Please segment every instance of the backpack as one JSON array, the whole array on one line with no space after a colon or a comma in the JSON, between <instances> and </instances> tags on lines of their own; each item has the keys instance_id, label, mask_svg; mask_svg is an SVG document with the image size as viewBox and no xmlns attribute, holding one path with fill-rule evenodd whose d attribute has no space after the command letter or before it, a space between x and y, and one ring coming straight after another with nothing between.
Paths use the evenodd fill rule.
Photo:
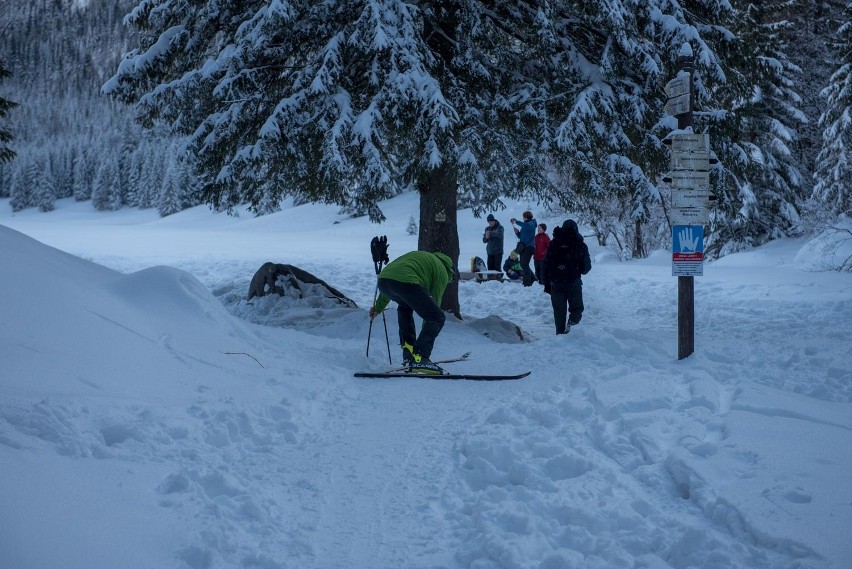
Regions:
<instances>
[{"instance_id":1,"label":"backpack","mask_svg":"<svg viewBox=\"0 0 852 569\"><path fill-rule=\"evenodd\" d=\"M552 248L548 266L548 277L551 282L561 284L568 284L573 282L583 274L582 267L583 260L581 248L573 243L571 244L560 244Z\"/></svg>"}]
</instances>

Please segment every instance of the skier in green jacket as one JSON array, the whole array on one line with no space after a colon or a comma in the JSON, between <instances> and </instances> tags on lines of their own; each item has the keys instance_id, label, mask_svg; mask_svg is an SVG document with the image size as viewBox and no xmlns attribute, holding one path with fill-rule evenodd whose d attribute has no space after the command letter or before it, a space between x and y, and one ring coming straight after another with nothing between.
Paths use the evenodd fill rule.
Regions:
<instances>
[{"instance_id":1,"label":"skier in green jacket","mask_svg":"<svg viewBox=\"0 0 852 569\"><path fill-rule=\"evenodd\" d=\"M398 320L400 339L403 350L403 364L415 373L442 374L444 369L431 362L430 358L434 343L445 322L445 315L439 305L446 288L454 279L453 263L449 257L439 252L412 251L401 256L389 263L381 272L378 279L379 294L369 313L371 319L381 313L393 299L398 305ZM415 311L423 320L423 326L418 336L413 315Z\"/></svg>"}]
</instances>

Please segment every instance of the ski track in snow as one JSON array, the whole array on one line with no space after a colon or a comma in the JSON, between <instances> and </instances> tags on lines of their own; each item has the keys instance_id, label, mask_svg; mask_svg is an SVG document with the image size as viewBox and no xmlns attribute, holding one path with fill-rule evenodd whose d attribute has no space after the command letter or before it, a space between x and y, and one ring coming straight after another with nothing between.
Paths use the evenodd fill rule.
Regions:
<instances>
[{"instance_id":1,"label":"ski track in snow","mask_svg":"<svg viewBox=\"0 0 852 569\"><path fill-rule=\"evenodd\" d=\"M536 343L515 346L531 358L582 358L601 374L546 378L468 389L431 380L390 385L377 381L323 387L317 394L327 415L314 431L323 442L307 446L334 451L331 456L316 456L327 498L317 504L316 534L334 536L333 542L313 545L310 563L318 567L585 567L647 566L758 567L820 567L820 555L793 540L772 538L742 518L736 506L714 495L691 465L692 458L710 458L725 447L725 416L736 407L741 383L765 383L779 389L789 389L790 355L761 364L767 372L760 378L740 375L738 369L755 369L747 350L722 356L709 348L672 383L671 347L658 344L644 333L672 321L672 314L648 309L634 309L637 330L623 322L624 307L605 304L591 290L587 302L609 309L576 328L568 338L551 337L545 320L528 318L549 309L539 292L517 288L508 300L533 304L522 326L541 336ZM761 315L769 330L783 330L800 318L833 320L834 306L818 314L813 306L801 305L792 315L769 305ZM802 346L789 334L775 333L780 353L802 354L801 374L826 361L827 351ZM712 313L726 316L726 334L737 336L739 318L746 334L754 332L745 315L732 306L729 311L714 307ZM638 282L615 285L641 287L647 304L664 305L672 286L652 287ZM819 395L808 372L790 390ZM809 498L791 488L781 497L792 505ZM749 472L756 458L745 454L740 460L743 474ZM459 419L434 425L434 416ZM457 468L450 473L443 468L449 458ZM451 554L437 544L456 543ZM831 390L835 397L848 401L848 394ZM501 367L520 366L507 358ZM512 286L498 283L466 286ZM396 335L392 317L389 335Z\"/></svg>"}]
</instances>

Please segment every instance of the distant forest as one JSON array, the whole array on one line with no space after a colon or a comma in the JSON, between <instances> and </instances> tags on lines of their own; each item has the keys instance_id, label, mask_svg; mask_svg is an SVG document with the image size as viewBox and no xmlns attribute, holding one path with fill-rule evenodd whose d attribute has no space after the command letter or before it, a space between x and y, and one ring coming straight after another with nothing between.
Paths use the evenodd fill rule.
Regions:
<instances>
[{"instance_id":1,"label":"distant forest","mask_svg":"<svg viewBox=\"0 0 852 569\"><path fill-rule=\"evenodd\" d=\"M4 7L0 17L5 31L0 38L0 56L12 75L0 84L0 96L20 105L8 113L4 126L15 137L8 145L17 154L13 162L0 166L0 197L11 197L11 207L16 210L33 207L46 211L53 210L55 200L72 196L79 201L90 201L97 210L117 210L123 207L157 208L163 216L199 203L191 198L194 185L190 166L180 160L182 141L164 130L146 130L136 123L133 108L116 102L101 94L101 85L114 73L120 59L132 48L132 30L121 23L134 4L131 0L94 0L87 2L60 0L37 0Z\"/></svg>"},{"instance_id":2,"label":"distant forest","mask_svg":"<svg viewBox=\"0 0 852 569\"><path fill-rule=\"evenodd\" d=\"M711 258L776 238L807 233L850 213L850 115L852 107L852 3L837 1L683 1L647 0L646 7L627 2L541 2L534 28L523 10L488 11L495 28L483 34L482 25L470 25L472 48L452 61L467 70L512 54L522 63L548 53L546 45L523 45L513 33L567 33L550 45L580 45L583 65L594 64L618 93L616 110L604 104L577 107L575 123L562 136L570 155L565 164L543 173L555 161L543 154L520 159L527 171L518 177L499 170L505 161L488 144L492 138L499 147L543 147L496 130L483 136L470 124L463 129L484 139L479 171L459 184L459 205L475 207L522 195L501 194L503 182L519 188L529 180L529 198L576 212L602 242L612 244L624 258L645 256L653 248L668 245L670 190L662 181L667 155L659 143L667 124L661 120L660 87L674 71L660 40L666 35L667 9L682 5L678 29L698 30L699 116L696 127L710 129L713 150L722 164L713 174L713 191L719 199L712 214L707 244ZM16 155L11 161L0 161L0 197L11 198L11 208L52 210L57 199L73 197L103 211L126 207L155 208L164 216L207 201L223 207L249 202L258 214L274 211L281 197L337 202L349 213L374 215L370 205L383 195L414 190L413 182L393 180L377 193L370 189L365 167L360 171L342 155L332 158L310 138L291 140L290 147L320 154L303 159L261 154L261 161L281 163L276 169L266 165L253 174L248 166L223 205L216 173L237 167L217 161L253 144L238 137L210 142L209 161L198 160L185 119L210 121L228 113L195 114L224 102L191 98L192 86L175 88L148 107L121 104L146 92L142 86L105 96L100 89L116 75L125 54L149 48L163 30L144 18L140 0L34 0L0 5L0 63L11 75L0 78L0 99L20 105L0 115L0 130L14 137L2 144ZM230 5L233 30L198 29L191 42L212 49L207 65L241 42L247 26L280 17L280 2ZM353 1L339 5L336 22L304 9L293 30L317 30L316 37L332 37L373 8L406 3ZM272 32L260 32L243 46L242 60L276 51L288 41L285 18ZM325 51L322 40L300 52L303 42L289 47L292 69L310 68L341 55ZM179 55L164 68L149 70L152 78L178 83L204 63ZM471 0L451 20L460 30L485 9L482 2ZM631 58L640 53L664 67L650 83ZM301 188L293 171L341 185L341 189ZM165 13L160 19L202 18L216 11L197 1L186 15ZM425 28L440 26L441 3L420 2L417 8L432 16ZM232 97L249 99L268 95L275 106L269 83ZM501 124L525 126L535 102L525 109ZM151 112L172 119L141 127L138 114ZM374 47L354 45L363 30L346 29L354 52L368 53ZM264 131L262 124L245 124L234 118L230 130ZM428 43L417 44L420 29L401 30L417 49L428 49ZM517 99L516 93L487 85L501 102ZM576 86L566 83L552 99L578 105L566 95ZM469 93L473 83L448 83L445 92ZM297 71L268 79L278 87L291 78L298 85ZM549 125L555 113L528 128L529 133ZM470 180L490 181L492 193L474 187ZM297 124L292 132L318 137L308 126ZM418 151L400 146L387 160ZM474 116L483 109L457 105L465 115ZM146 29L123 24L135 7L138 13L130 21ZM389 145L406 143L410 137L397 135ZM577 22L561 28L567 13ZM578 62L569 58L559 65L570 67ZM347 169L322 171L335 163ZM589 129L585 139L572 129ZM476 49L488 54L477 63ZM349 60L353 73L362 62ZM609 33L600 28L617 21ZM402 163L388 163L391 173ZM393 114L411 111L394 107Z\"/></svg>"}]
</instances>

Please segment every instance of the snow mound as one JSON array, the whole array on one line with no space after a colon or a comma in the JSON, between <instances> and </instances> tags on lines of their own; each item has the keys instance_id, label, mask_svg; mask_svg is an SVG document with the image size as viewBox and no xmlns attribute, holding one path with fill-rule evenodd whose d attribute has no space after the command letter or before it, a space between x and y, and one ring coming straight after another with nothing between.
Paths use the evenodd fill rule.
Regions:
<instances>
[{"instance_id":1,"label":"snow mound","mask_svg":"<svg viewBox=\"0 0 852 569\"><path fill-rule=\"evenodd\" d=\"M218 323L223 323L231 318L220 302L195 277L184 271L166 266L157 266L148 269L144 269L116 280L109 288L117 297L138 310L170 320L179 320L195 327L206 320L212 320Z\"/></svg>"},{"instance_id":2,"label":"snow mound","mask_svg":"<svg viewBox=\"0 0 852 569\"><path fill-rule=\"evenodd\" d=\"M62 294L70 288L77 288L81 279L87 284L94 283L101 284L119 276L118 272L69 254L44 244L8 227L0 225L0 265L5 275L16 275L6 284L12 287L4 292L29 296L49 297Z\"/></svg>"},{"instance_id":3,"label":"snow mound","mask_svg":"<svg viewBox=\"0 0 852 569\"><path fill-rule=\"evenodd\" d=\"M823 232L812 239L801 248L795 255L795 262L805 268L811 270L837 270L842 267L852 267L852 220L844 218L837 222L834 227Z\"/></svg>"}]
</instances>

